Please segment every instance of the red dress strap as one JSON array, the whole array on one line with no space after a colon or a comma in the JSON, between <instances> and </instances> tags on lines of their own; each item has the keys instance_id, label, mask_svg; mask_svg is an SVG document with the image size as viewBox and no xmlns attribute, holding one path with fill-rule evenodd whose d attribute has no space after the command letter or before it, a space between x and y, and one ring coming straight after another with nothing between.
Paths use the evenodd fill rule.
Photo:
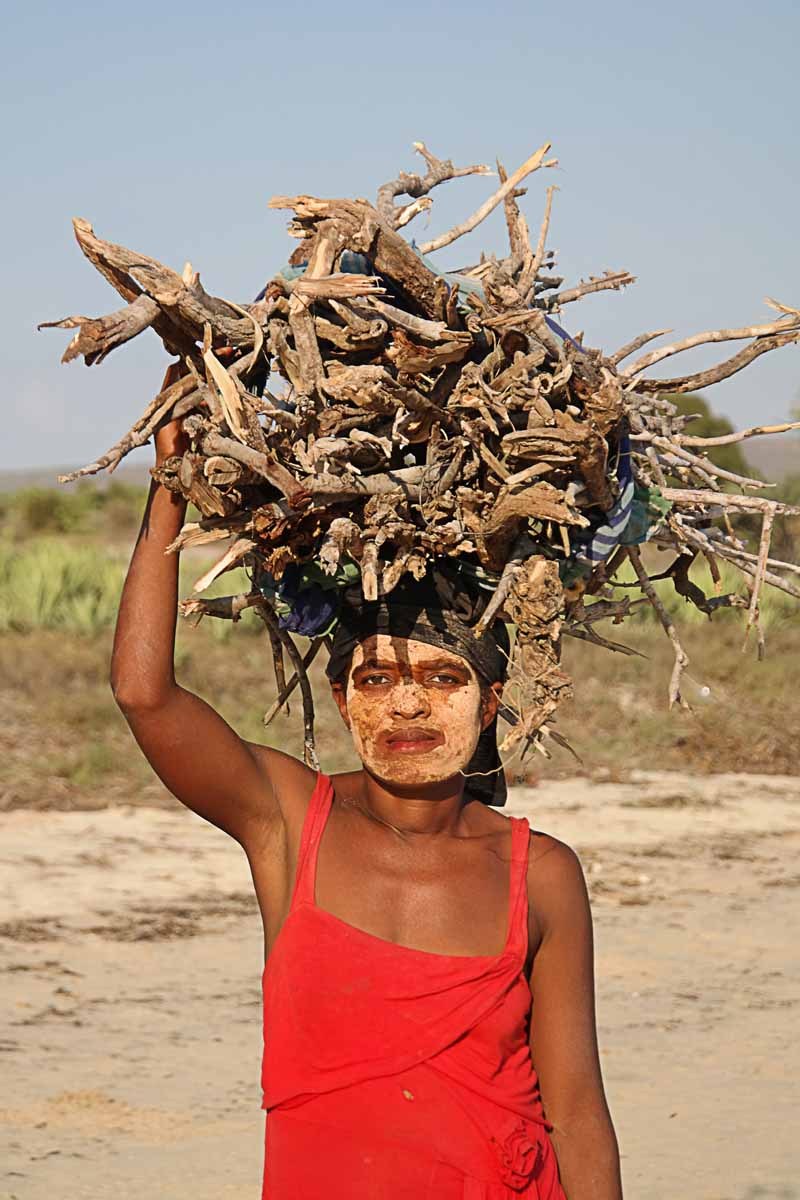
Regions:
<instances>
[{"instance_id":1,"label":"red dress strap","mask_svg":"<svg viewBox=\"0 0 800 1200\"><path fill-rule=\"evenodd\" d=\"M530 829L528 819L511 817L512 827L512 852L510 878L509 925L508 932L507 951L516 953L523 962L527 956L528 946L528 899L527 882Z\"/></svg>"},{"instance_id":2,"label":"red dress strap","mask_svg":"<svg viewBox=\"0 0 800 1200\"><path fill-rule=\"evenodd\" d=\"M301 903L314 903L316 870L318 848L332 804L334 793L332 782L329 777L319 771L314 789L309 802L303 826L298 856L294 888L290 908L290 912Z\"/></svg>"}]
</instances>

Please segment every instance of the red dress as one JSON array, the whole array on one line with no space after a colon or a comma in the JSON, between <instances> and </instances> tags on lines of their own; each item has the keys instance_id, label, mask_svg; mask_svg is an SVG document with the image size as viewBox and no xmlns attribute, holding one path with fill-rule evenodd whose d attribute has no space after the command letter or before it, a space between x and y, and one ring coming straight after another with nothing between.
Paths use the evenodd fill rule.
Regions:
<instances>
[{"instance_id":1,"label":"red dress","mask_svg":"<svg viewBox=\"0 0 800 1200\"><path fill-rule=\"evenodd\" d=\"M333 799L332 781L319 775L303 828L292 904L264 971L264 1053L262 1083L267 1119L265 1176L262 1198L284 1200L564 1200L527 1042L531 1000L524 972L528 940L526 873L529 837L528 821L513 818L509 932L504 950L496 956L449 956L402 947L359 930L315 905L315 881L318 849Z\"/></svg>"}]
</instances>

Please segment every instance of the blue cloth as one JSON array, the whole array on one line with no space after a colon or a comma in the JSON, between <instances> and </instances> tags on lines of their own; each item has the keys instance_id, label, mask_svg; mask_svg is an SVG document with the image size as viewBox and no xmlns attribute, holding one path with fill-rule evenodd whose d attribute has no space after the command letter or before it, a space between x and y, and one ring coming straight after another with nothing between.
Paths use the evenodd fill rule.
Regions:
<instances>
[{"instance_id":1,"label":"blue cloth","mask_svg":"<svg viewBox=\"0 0 800 1200\"><path fill-rule=\"evenodd\" d=\"M635 487L631 459L629 435L625 434L620 437L615 473L620 489L619 499L607 513L601 524L574 537L573 557L578 561L592 564L607 560L618 544L628 544L625 537L633 511Z\"/></svg>"},{"instance_id":2,"label":"blue cloth","mask_svg":"<svg viewBox=\"0 0 800 1200\"><path fill-rule=\"evenodd\" d=\"M279 598L290 611L278 612L278 624L281 629L307 637L313 637L328 630L336 617L340 606L340 593L332 588L326 588L305 579L301 566L292 562L285 569L277 589Z\"/></svg>"}]
</instances>

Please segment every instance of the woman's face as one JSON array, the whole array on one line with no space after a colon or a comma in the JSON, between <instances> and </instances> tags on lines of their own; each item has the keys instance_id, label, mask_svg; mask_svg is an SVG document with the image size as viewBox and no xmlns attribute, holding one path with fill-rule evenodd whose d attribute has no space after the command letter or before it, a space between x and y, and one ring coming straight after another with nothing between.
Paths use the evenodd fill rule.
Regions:
<instances>
[{"instance_id":1,"label":"woman's face","mask_svg":"<svg viewBox=\"0 0 800 1200\"><path fill-rule=\"evenodd\" d=\"M473 755L482 729L493 720L501 688L482 689L476 672L463 658L426 643L379 634L356 646L346 684L335 685L334 694L342 715L351 731L358 755L370 773L383 782L405 786L427 785L448 780L466 769Z\"/></svg>"}]
</instances>

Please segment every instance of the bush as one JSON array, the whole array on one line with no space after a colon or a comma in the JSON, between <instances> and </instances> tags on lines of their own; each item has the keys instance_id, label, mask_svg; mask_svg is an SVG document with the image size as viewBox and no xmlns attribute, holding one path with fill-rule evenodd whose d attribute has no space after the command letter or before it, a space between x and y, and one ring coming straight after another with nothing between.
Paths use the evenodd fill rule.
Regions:
<instances>
[{"instance_id":1,"label":"bush","mask_svg":"<svg viewBox=\"0 0 800 1200\"><path fill-rule=\"evenodd\" d=\"M722 608L716 611L711 618L675 591L670 579L655 582L654 586L666 610L678 628L687 624L697 625L740 623L744 633L746 614L743 608ZM797 620L798 602L785 593L767 584L761 592L759 605L761 624L767 629L790 620ZM737 594L749 603L749 593L743 576L733 566L721 565L721 594ZM716 594L710 571L706 563L696 561L690 572L690 579L710 598ZM658 618L650 603L645 603L637 609L633 619L639 622L658 622ZM629 588L614 588L615 600L626 596L639 601L641 594L637 587ZM628 562L618 576L624 582L635 581L635 572ZM603 622L596 627L604 636L613 637L613 625ZM649 570L655 574L666 565L666 559L657 566L652 560L647 563Z\"/></svg>"},{"instance_id":2,"label":"bush","mask_svg":"<svg viewBox=\"0 0 800 1200\"><path fill-rule=\"evenodd\" d=\"M135 532L141 517L145 496L144 488L113 480L103 487L85 481L72 490L36 487L23 489L2 498L0 505L0 522L7 535L20 539L41 534L99 533L109 538L119 534L129 535Z\"/></svg>"},{"instance_id":3,"label":"bush","mask_svg":"<svg viewBox=\"0 0 800 1200\"><path fill-rule=\"evenodd\" d=\"M27 632L36 629L54 629L93 634L114 622L125 571L124 563L93 547L72 547L51 538L42 538L22 548L0 543L0 631Z\"/></svg>"},{"instance_id":4,"label":"bush","mask_svg":"<svg viewBox=\"0 0 800 1200\"><path fill-rule=\"evenodd\" d=\"M60 630L81 634L94 634L114 624L127 567L126 558L90 544L76 545L48 537L31 539L24 545L0 541L0 632L26 633L39 629ZM237 631L263 632L263 625L252 612L244 612L235 632L230 621L205 617L204 624L217 640L226 640ZM205 595L218 596L249 590L250 584L245 572L239 568L218 578ZM196 562L187 562L182 572L181 595L189 594L193 579L201 573Z\"/></svg>"},{"instance_id":5,"label":"bush","mask_svg":"<svg viewBox=\"0 0 800 1200\"><path fill-rule=\"evenodd\" d=\"M794 516L780 517L775 523L771 555L788 562L800 563L800 517ZM787 476L769 496L785 503L800 507L800 473Z\"/></svg>"}]
</instances>

